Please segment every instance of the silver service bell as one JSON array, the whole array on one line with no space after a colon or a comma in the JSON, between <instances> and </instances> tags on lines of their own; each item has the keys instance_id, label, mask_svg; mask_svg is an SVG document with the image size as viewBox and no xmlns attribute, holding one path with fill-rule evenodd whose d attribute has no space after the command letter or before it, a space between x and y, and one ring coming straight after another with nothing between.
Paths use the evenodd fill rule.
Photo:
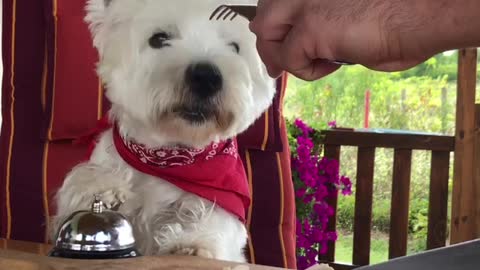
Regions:
<instances>
[{"instance_id":1,"label":"silver service bell","mask_svg":"<svg viewBox=\"0 0 480 270\"><path fill-rule=\"evenodd\" d=\"M129 258L140 256L135 246L135 241L132 226L124 215L118 212L104 209L104 203L100 200L99 196L96 196L90 211L79 211L74 213L67 218L62 225L57 235L55 246L49 254L49 256L77 259L106 259Z\"/></svg>"}]
</instances>

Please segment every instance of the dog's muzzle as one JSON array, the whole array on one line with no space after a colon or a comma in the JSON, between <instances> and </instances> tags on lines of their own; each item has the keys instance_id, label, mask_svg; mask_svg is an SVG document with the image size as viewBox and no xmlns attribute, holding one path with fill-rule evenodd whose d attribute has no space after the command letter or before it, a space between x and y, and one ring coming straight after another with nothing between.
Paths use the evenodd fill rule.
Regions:
<instances>
[{"instance_id":1,"label":"dog's muzzle","mask_svg":"<svg viewBox=\"0 0 480 270\"><path fill-rule=\"evenodd\" d=\"M221 73L217 66L211 63L207 62L201 62L190 65L187 69L185 75L185 80L188 87L194 96L200 99L207 99L215 96L217 93L221 91L223 84L223 78Z\"/></svg>"}]
</instances>

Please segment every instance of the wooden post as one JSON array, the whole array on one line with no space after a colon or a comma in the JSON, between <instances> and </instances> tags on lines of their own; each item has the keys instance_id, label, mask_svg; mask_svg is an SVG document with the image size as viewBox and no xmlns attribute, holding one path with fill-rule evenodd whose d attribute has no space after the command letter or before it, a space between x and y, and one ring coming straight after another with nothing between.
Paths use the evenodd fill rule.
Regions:
<instances>
[{"instance_id":1,"label":"wooden post","mask_svg":"<svg viewBox=\"0 0 480 270\"><path fill-rule=\"evenodd\" d=\"M411 169L412 155L412 149L395 149L394 154L393 179L392 184L392 197L390 217L389 259L391 259L407 255L408 231L409 206L410 192Z\"/></svg>"},{"instance_id":2,"label":"wooden post","mask_svg":"<svg viewBox=\"0 0 480 270\"><path fill-rule=\"evenodd\" d=\"M428 228L427 241L427 250L443 247L446 245L447 236L447 225L448 201L449 193L448 186L450 166L450 151L432 151L429 200Z\"/></svg>"},{"instance_id":3,"label":"wooden post","mask_svg":"<svg viewBox=\"0 0 480 270\"><path fill-rule=\"evenodd\" d=\"M357 157L357 173L355 199L354 231L353 250L353 265L370 265L371 234L372 215L373 193L374 165L375 157L375 148L371 147L359 147Z\"/></svg>"},{"instance_id":4,"label":"wooden post","mask_svg":"<svg viewBox=\"0 0 480 270\"><path fill-rule=\"evenodd\" d=\"M475 139L475 101L477 58L477 49L465 49L459 51L457 97L455 143L454 178L453 186L452 205L451 243L453 244L470 240L475 239L477 235L476 220L476 204L480 195L476 195L475 188L474 170L475 166Z\"/></svg>"},{"instance_id":5,"label":"wooden post","mask_svg":"<svg viewBox=\"0 0 480 270\"><path fill-rule=\"evenodd\" d=\"M476 237L480 239L480 104L476 104L475 107L475 154L474 165L475 163L474 170L474 182L475 202L476 210L475 208L476 224Z\"/></svg>"}]
</instances>

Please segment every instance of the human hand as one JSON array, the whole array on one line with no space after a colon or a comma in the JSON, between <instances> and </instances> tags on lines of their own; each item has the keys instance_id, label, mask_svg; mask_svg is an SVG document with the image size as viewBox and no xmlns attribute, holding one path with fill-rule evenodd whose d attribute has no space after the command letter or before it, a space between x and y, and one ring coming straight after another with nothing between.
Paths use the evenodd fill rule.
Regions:
<instances>
[{"instance_id":1,"label":"human hand","mask_svg":"<svg viewBox=\"0 0 480 270\"><path fill-rule=\"evenodd\" d=\"M445 7L437 3L444 1L424 0L308 0L259 0L256 17L249 26L257 36L257 47L260 55L267 66L270 75L275 77L285 70L298 77L307 80L316 80L338 69L339 65L324 60L337 60L360 64L374 70L385 71L398 71L407 69L420 63L444 49L443 44L438 44L438 12Z\"/></svg>"}]
</instances>

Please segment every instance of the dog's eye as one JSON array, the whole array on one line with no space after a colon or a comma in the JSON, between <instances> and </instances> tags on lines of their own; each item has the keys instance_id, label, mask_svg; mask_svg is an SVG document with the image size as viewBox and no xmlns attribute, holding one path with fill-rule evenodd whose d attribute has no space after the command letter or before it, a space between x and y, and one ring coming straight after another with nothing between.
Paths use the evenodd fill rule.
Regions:
<instances>
[{"instance_id":1,"label":"dog's eye","mask_svg":"<svg viewBox=\"0 0 480 270\"><path fill-rule=\"evenodd\" d=\"M230 45L233 49L234 47L235 52L238 53L240 52L240 48L239 44L235 42L233 42L229 43L229 47Z\"/></svg>"},{"instance_id":2,"label":"dog's eye","mask_svg":"<svg viewBox=\"0 0 480 270\"><path fill-rule=\"evenodd\" d=\"M171 45L166 42L169 40L170 40L170 36L168 33L162 32L158 32L160 33L156 33L150 37L149 41L149 45L153 48L155 49L159 49L168 46L170 46Z\"/></svg>"}]
</instances>

